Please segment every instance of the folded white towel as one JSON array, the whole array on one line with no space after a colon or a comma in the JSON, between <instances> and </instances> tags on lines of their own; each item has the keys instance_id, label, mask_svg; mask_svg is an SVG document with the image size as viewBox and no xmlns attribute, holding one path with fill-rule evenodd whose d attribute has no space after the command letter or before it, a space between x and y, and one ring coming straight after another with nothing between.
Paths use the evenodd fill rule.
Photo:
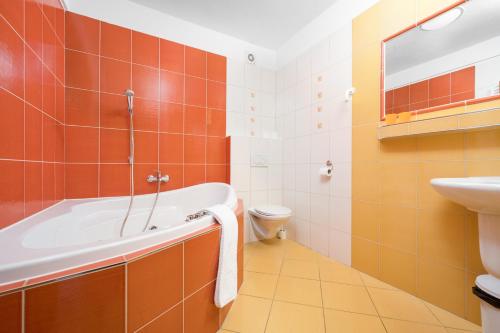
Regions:
<instances>
[{"instance_id":1,"label":"folded white towel","mask_svg":"<svg viewBox=\"0 0 500 333\"><path fill-rule=\"evenodd\" d=\"M237 295L237 257L238 235L238 223L235 213L228 207L224 205L216 205L206 209L217 221L222 226L221 231L220 248L218 270L214 299L215 305L220 309L235 299Z\"/></svg>"}]
</instances>

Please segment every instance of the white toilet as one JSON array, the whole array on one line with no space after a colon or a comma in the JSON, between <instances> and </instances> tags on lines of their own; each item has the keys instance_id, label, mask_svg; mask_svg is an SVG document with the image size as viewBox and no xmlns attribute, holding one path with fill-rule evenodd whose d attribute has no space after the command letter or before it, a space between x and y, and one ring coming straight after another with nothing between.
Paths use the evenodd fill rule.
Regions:
<instances>
[{"instance_id":1,"label":"white toilet","mask_svg":"<svg viewBox=\"0 0 500 333\"><path fill-rule=\"evenodd\" d=\"M259 206L249 209L249 214L252 225L258 239L270 239L276 237L283 227L287 225L290 219L292 212L290 208L274 205L267 205L263 206Z\"/></svg>"},{"instance_id":2,"label":"white toilet","mask_svg":"<svg viewBox=\"0 0 500 333\"><path fill-rule=\"evenodd\" d=\"M475 281L476 285L473 288L473 292L480 300L482 323L483 332L487 333L492 332L499 332L500 326L500 279L492 275L487 274L478 276Z\"/></svg>"}]
</instances>

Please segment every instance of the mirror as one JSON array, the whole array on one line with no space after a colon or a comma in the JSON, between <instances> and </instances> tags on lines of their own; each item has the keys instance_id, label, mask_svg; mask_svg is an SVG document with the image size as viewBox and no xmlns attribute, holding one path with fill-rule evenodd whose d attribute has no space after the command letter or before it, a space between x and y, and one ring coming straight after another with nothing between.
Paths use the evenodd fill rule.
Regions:
<instances>
[{"instance_id":1,"label":"mirror","mask_svg":"<svg viewBox=\"0 0 500 333\"><path fill-rule=\"evenodd\" d=\"M467 112L468 106L475 105L474 110L478 111L479 104L500 99L500 0L469 0L440 13L409 28L394 37L385 40L382 46L384 68L382 74L383 85L381 107L381 119L385 125Z\"/></svg>"}]
</instances>

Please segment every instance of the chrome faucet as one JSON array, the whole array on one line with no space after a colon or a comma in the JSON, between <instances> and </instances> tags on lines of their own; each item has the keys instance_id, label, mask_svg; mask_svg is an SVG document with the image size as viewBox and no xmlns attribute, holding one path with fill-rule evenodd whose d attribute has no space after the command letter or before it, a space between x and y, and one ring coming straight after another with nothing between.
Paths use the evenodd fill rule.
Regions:
<instances>
[{"instance_id":1,"label":"chrome faucet","mask_svg":"<svg viewBox=\"0 0 500 333\"><path fill-rule=\"evenodd\" d=\"M156 176L154 175L148 175L146 179L147 182L150 183L167 183L169 180L169 176L167 175L163 175L162 176L161 171L158 171Z\"/></svg>"},{"instance_id":2,"label":"chrome faucet","mask_svg":"<svg viewBox=\"0 0 500 333\"><path fill-rule=\"evenodd\" d=\"M166 183L170 180L168 175L162 175L160 170L158 170L155 177L155 175L148 175L146 179L147 183L157 183L157 189L156 194L152 208L147 219L146 223L143 228L142 232L144 232L149 229L148 228L156 208L161 186L161 183ZM152 226L155 228L148 230L153 230L157 228L156 226Z\"/></svg>"}]
</instances>

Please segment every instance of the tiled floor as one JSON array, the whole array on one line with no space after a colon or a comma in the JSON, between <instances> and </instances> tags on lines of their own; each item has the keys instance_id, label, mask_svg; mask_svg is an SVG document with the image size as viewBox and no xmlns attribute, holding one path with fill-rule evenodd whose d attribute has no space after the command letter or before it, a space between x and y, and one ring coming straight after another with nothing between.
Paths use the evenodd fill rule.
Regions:
<instances>
[{"instance_id":1,"label":"tiled floor","mask_svg":"<svg viewBox=\"0 0 500 333\"><path fill-rule=\"evenodd\" d=\"M247 244L245 250L245 278L238 297L226 319L220 333L236 332L241 333L313 333L317 332L362 333L456 333L481 332L480 327L371 277L323 256L292 241L274 240L270 242L259 242Z\"/></svg>"}]
</instances>

